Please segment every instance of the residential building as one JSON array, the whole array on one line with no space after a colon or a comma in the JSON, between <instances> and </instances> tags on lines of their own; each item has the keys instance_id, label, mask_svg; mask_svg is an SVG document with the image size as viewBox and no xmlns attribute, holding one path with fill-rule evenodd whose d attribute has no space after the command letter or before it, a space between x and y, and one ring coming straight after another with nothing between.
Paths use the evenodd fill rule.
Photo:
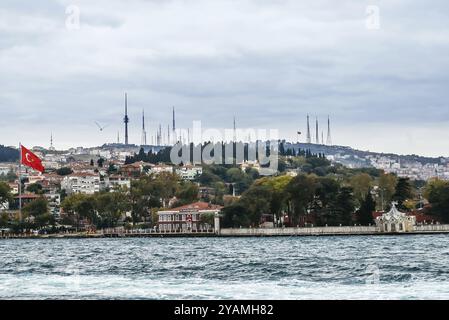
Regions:
<instances>
[{"instance_id":1,"label":"residential building","mask_svg":"<svg viewBox=\"0 0 449 320\"><path fill-rule=\"evenodd\" d=\"M64 177L61 183L61 188L66 191L67 194L80 193L89 194L93 194L100 191L102 188L102 186L99 174L83 173L74 173Z\"/></svg>"},{"instance_id":2,"label":"residential building","mask_svg":"<svg viewBox=\"0 0 449 320\"><path fill-rule=\"evenodd\" d=\"M202 175L203 170L201 166L186 165L180 167L176 169L176 174L177 174L184 180L190 180L190 181L194 180L200 176L201 175Z\"/></svg>"}]
</instances>

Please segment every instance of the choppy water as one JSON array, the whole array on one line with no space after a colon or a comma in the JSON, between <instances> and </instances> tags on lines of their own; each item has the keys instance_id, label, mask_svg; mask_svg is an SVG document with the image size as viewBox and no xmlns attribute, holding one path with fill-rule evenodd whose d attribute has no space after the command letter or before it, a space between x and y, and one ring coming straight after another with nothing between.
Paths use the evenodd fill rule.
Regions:
<instances>
[{"instance_id":1,"label":"choppy water","mask_svg":"<svg viewBox=\"0 0 449 320\"><path fill-rule=\"evenodd\" d=\"M449 299L449 235L417 235L413 236L357 237L301 237L279 238L152 238L130 239L70 239L0 240L0 299Z\"/></svg>"}]
</instances>

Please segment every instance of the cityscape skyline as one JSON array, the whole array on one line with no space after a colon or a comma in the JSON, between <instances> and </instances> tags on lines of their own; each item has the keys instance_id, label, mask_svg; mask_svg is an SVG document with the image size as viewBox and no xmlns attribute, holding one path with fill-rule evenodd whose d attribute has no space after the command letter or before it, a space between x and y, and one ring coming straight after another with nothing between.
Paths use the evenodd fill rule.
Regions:
<instances>
[{"instance_id":1,"label":"cityscape skyline","mask_svg":"<svg viewBox=\"0 0 449 320\"><path fill-rule=\"evenodd\" d=\"M364 150L433 156L448 156L449 94L446 89L449 67L446 57L449 52L447 17L449 6L445 1L438 1L431 7L416 1L398 1L394 3L377 3L380 11L380 24L378 29L366 28L366 4L348 0L338 5L331 1L320 0L313 5L291 1L255 3L249 0L237 2L217 1L213 3L202 1L191 4L175 0L168 3L156 1L134 1L132 6L117 1L76 2L80 11L78 28L67 27L69 1L44 1L32 5L13 0L2 4L0 36L0 68L2 72L0 99L0 143L7 145L49 145L49 136L54 135L54 148L61 149L76 146L95 146L125 138L120 119L123 115L123 92L129 93L129 141L137 144L142 140L141 113L145 109L147 135L154 135L160 124L171 124L171 109L176 106L177 128L188 128L195 120L202 120L205 126L218 129L231 128L234 115L240 128L279 129L280 136L293 142L298 139L297 131L302 132L301 139L305 142L307 129L305 119L308 113L313 121L317 115L323 130L328 114L332 119L332 143ZM110 125L99 133L94 121ZM316 129L312 128L312 140L316 140ZM420 14L425 6L426 15Z\"/></svg>"}]
</instances>

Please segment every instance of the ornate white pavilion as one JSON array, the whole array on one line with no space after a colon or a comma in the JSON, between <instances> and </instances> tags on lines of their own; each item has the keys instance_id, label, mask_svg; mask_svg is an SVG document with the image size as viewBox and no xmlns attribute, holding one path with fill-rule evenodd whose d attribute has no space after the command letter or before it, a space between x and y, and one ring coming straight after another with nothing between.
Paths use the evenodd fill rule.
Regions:
<instances>
[{"instance_id":1,"label":"ornate white pavilion","mask_svg":"<svg viewBox=\"0 0 449 320\"><path fill-rule=\"evenodd\" d=\"M376 218L376 225L380 232L389 233L399 233L412 232L416 223L416 217L412 216L408 216L404 213L400 212L396 207L397 203L393 203L390 211L386 213L381 216Z\"/></svg>"}]
</instances>

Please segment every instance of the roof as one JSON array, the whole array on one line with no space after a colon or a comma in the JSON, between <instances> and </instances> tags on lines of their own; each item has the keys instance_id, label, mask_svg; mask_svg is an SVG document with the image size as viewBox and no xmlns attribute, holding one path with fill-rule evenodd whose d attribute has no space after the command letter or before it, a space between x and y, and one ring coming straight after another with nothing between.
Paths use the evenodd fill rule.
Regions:
<instances>
[{"instance_id":1,"label":"roof","mask_svg":"<svg viewBox=\"0 0 449 320\"><path fill-rule=\"evenodd\" d=\"M385 213L379 217L377 217L377 220L388 222L400 221L408 219L412 219L412 217L407 215L404 213L399 211L396 206L396 202L395 204L393 201L392 206L389 212Z\"/></svg>"},{"instance_id":2,"label":"roof","mask_svg":"<svg viewBox=\"0 0 449 320\"><path fill-rule=\"evenodd\" d=\"M20 197L20 198L25 199L36 199L41 197L40 195L32 194L22 194ZM19 199L19 196L15 196L15 199Z\"/></svg>"},{"instance_id":3,"label":"roof","mask_svg":"<svg viewBox=\"0 0 449 320\"><path fill-rule=\"evenodd\" d=\"M199 210L197 211L204 210L220 210L224 207L217 205L199 201L194 203L178 207L163 211L176 211L195 210Z\"/></svg>"}]
</instances>

